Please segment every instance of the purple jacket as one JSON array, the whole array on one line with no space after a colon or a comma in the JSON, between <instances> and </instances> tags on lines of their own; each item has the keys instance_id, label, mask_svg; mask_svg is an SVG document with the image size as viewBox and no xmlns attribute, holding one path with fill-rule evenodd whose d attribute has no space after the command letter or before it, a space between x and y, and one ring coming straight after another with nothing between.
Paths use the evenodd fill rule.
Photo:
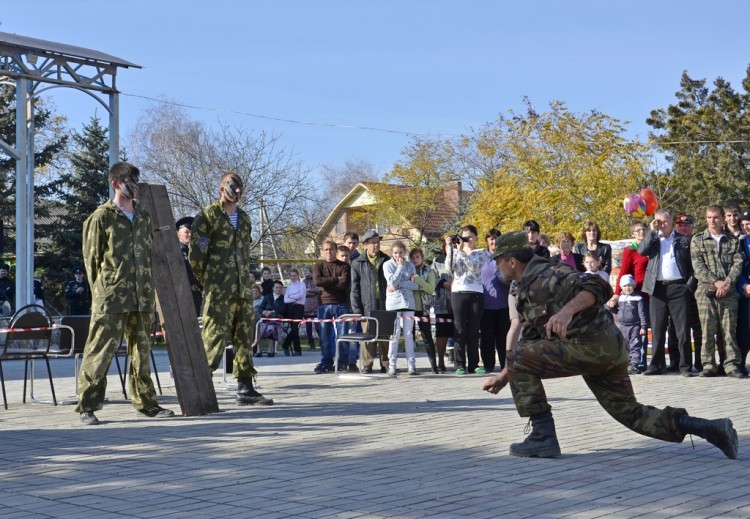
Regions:
<instances>
[{"instance_id":1,"label":"purple jacket","mask_svg":"<svg viewBox=\"0 0 750 519\"><path fill-rule=\"evenodd\" d=\"M481 270L481 277L483 286L484 300L484 308L490 310L495 310L508 308L509 285L503 282L501 273L496 269L496 261L491 258L486 261Z\"/></svg>"}]
</instances>

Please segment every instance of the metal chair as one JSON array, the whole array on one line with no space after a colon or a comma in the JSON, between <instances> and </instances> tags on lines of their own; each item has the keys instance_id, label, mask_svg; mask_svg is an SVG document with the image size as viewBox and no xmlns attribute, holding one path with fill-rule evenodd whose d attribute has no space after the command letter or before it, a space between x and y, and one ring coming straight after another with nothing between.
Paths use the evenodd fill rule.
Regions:
<instances>
[{"instance_id":1,"label":"metal chair","mask_svg":"<svg viewBox=\"0 0 750 519\"><path fill-rule=\"evenodd\" d=\"M87 339L90 323L90 315L73 315L60 317L52 336L52 344L49 353L49 357L54 358L74 358L74 369L75 385L71 397L61 401L62 405L67 405L76 404L78 400L77 389L78 385L79 365L79 361L82 356ZM33 387L33 376L32 378L32 389Z\"/></svg>"},{"instance_id":2,"label":"metal chair","mask_svg":"<svg viewBox=\"0 0 750 519\"><path fill-rule=\"evenodd\" d=\"M335 343L335 351L334 360L335 374L339 375L339 367L338 362L339 356L340 342L390 342L391 337L394 333L396 324L397 312L393 311L374 310L367 316L363 316L359 314L346 314L337 318L337 320L352 319L359 319L363 324L363 332L357 332L345 333L337 337Z\"/></svg>"},{"instance_id":3,"label":"metal chair","mask_svg":"<svg viewBox=\"0 0 750 519\"><path fill-rule=\"evenodd\" d=\"M127 400L126 380L128 375L128 367L129 359L126 342L123 334L114 355L115 361L121 383L123 396ZM157 317L154 321L149 339L150 343L150 355L152 367L153 368L151 372L155 382L159 395L163 395L154 354L153 347L155 343L156 337L162 334L162 329ZM120 366L119 356L124 356L124 366Z\"/></svg>"},{"instance_id":4,"label":"metal chair","mask_svg":"<svg viewBox=\"0 0 750 519\"><path fill-rule=\"evenodd\" d=\"M48 354L51 346L52 320L45 308L35 304L24 306L17 311L12 318L9 326L12 331L0 334L0 362L0 381L5 409L7 410L7 398L2 367L2 362L8 360L21 360L25 361L24 374L23 402L26 402L27 383L30 363L32 374L34 369L33 361L37 359L45 359L54 405L57 405Z\"/></svg>"}]
</instances>

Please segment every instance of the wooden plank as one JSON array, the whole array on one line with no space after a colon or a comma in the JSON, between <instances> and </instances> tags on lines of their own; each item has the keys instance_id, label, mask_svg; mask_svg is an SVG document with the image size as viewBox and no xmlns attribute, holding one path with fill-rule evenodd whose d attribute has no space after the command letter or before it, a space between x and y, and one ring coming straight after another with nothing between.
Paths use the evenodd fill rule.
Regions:
<instances>
[{"instance_id":1,"label":"wooden plank","mask_svg":"<svg viewBox=\"0 0 750 519\"><path fill-rule=\"evenodd\" d=\"M200 332L183 257L176 234L174 219L165 185L140 184L140 203L151 215L153 231L152 268L157 296L157 306L165 336L179 403L184 416L202 415L218 412L218 403Z\"/></svg>"}]
</instances>

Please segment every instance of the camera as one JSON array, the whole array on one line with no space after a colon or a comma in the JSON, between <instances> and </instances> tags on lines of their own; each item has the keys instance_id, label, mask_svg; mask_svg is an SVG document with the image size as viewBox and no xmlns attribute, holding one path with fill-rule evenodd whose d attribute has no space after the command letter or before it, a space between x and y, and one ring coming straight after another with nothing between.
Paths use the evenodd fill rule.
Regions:
<instances>
[{"instance_id":1,"label":"camera","mask_svg":"<svg viewBox=\"0 0 750 519\"><path fill-rule=\"evenodd\" d=\"M468 242L470 238L466 237L463 237L459 235L456 234L451 237L451 244L454 245L459 245L463 242Z\"/></svg>"}]
</instances>

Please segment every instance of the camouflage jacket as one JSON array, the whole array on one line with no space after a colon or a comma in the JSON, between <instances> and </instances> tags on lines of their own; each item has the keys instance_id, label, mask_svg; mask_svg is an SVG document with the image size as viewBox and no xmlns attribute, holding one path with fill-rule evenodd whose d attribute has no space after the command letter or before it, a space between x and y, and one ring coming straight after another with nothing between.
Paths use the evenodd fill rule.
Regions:
<instances>
[{"instance_id":1,"label":"camouflage jacket","mask_svg":"<svg viewBox=\"0 0 750 519\"><path fill-rule=\"evenodd\" d=\"M151 266L152 228L150 215L134 201L134 219L132 223L110 199L94 211L85 221L83 227L83 259L91 287L92 301L91 314L118 313L134 311L154 312L155 294Z\"/></svg>"},{"instance_id":2,"label":"camouflage jacket","mask_svg":"<svg viewBox=\"0 0 750 519\"><path fill-rule=\"evenodd\" d=\"M545 338L545 326L550 317L555 314L581 291L588 291L596 297L596 302L591 306L574 315L567 329L567 338L572 339L582 336L589 336L601 331L612 322L603 306L612 295L612 288L597 274L592 275L581 273L564 263L551 264L548 259L536 256L528 263L521 279L515 286L515 292L518 310L523 320L522 341L531 341Z\"/></svg>"},{"instance_id":3,"label":"camouflage jacket","mask_svg":"<svg viewBox=\"0 0 750 519\"><path fill-rule=\"evenodd\" d=\"M193 223L189 255L190 265L197 281L202 286L208 304L211 298L219 297L223 300L230 298L238 298L252 300L250 274L251 221L247 213L238 208L238 227L234 229L220 201L215 201L197 214Z\"/></svg>"},{"instance_id":4,"label":"camouflage jacket","mask_svg":"<svg viewBox=\"0 0 750 519\"><path fill-rule=\"evenodd\" d=\"M710 285L707 290L714 290L713 283L719 280L723 280L733 286L742 272L742 259L739 248L739 240L729 232L724 231L720 240L720 246L718 252L716 242L712 237L708 230L695 235L692 239L690 250L693 270L700 287Z\"/></svg>"}]
</instances>

